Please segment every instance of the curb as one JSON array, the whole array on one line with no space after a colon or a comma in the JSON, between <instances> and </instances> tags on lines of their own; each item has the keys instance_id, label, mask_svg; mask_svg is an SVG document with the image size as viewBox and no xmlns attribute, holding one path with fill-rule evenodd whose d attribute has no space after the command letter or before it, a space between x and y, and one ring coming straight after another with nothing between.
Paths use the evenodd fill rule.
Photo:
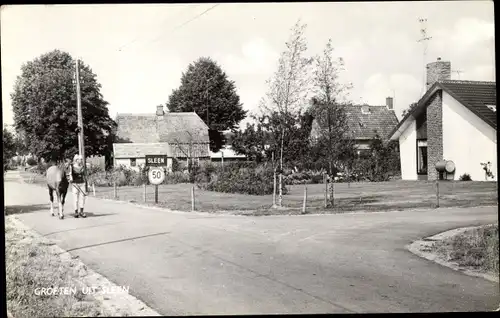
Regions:
<instances>
[{"instance_id":1,"label":"curb","mask_svg":"<svg viewBox=\"0 0 500 318\"><path fill-rule=\"evenodd\" d=\"M414 242L405 246L408 251L420 257L469 276L482 278L492 282L499 283L499 278L492 275L475 271L468 269L460 268L458 264L454 262L450 262L446 260L442 257L434 253L422 250L421 246L432 247L435 241L440 241L450 236L459 234L471 229L478 228L478 226L474 226L472 227L466 227L458 228L433 235ZM496 311L500 311L500 305L499 307Z\"/></svg>"},{"instance_id":2,"label":"curb","mask_svg":"<svg viewBox=\"0 0 500 318\"><path fill-rule=\"evenodd\" d=\"M47 246L55 255L60 257L64 261L68 261L72 260L77 263L77 266L84 268L88 274L81 278L74 278L76 282L83 284L90 287L98 287L98 290L92 294L95 299L101 303L104 308L110 310L111 312L122 311L124 310L132 316L162 316L160 314L132 295L128 293L124 294L118 293L104 293L102 289L111 290L118 287L116 284L89 268L82 262L80 260L74 259L72 255L55 244ZM35 236L41 239L51 242L52 240L43 237L37 232L27 226L14 216L11 216L12 220L16 227L23 230L31 232ZM7 317L13 317L11 315Z\"/></svg>"}]
</instances>

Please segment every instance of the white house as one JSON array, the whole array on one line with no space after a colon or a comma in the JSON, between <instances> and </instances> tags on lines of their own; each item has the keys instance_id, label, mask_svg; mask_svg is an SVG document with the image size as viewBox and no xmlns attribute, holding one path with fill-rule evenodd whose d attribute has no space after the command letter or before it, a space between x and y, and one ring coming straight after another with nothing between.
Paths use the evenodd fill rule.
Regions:
<instances>
[{"instance_id":1,"label":"white house","mask_svg":"<svg viewBox=\"0 0 500 318\"><path fill-rule=\"evenodd\" d=\"M417 104L401 121L388 137L393 140L399 140L402 180L434 180L442 178L435 168L436 163L444 160L453 162L455 166L455 172L447 178L457 180L464 174L469 174L473 181L497 181L497 157L496 82L489 82L450 80L451 63L439 60L427 65L427 91ZM482 164L487 162L491 162L490 169L494 177L487 177Z\"/></svg>"}]
</instances>

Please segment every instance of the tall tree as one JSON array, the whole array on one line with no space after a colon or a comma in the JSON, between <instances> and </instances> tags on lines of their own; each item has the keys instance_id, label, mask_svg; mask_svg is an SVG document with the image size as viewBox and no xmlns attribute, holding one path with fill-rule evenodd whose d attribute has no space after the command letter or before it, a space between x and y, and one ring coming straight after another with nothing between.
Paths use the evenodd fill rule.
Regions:
<instances>
[{"instance_id":1,"label":"tall tree","mask_svg":"<svg viewBox=\"0 0 500 318\"><path fill-rule=\"evenodd\" d=\"M74 81L75 71L75 60L67 53L58 50L54 50L24 64L21 68L21 74L17 79L11 96L12 100L16 130L26 136L27 144L29 151L38 157L47 160L58 160L72 156L78 152L77 121L76 93ZM107 105L100 92L101 85L97 81L97 77L88 65L81 61L80 66L81 100L82 112L85 136L85 154L90 155L103 155L109 157L112 150L110 146L112 138L112 131L116 124L109 116Z\"/></svg>"},{"instance_id":2,"label":"tall tree","mask_svg":"<svg viewBox=\"0 0 500 318\"><path fill-rule=\"evenodd\" d=\"M212 152L218 151L225 143L222 131L235 129L241 121L246 117L247 111L243 110L239 95L237 94L234 82L229 80L226 74L217 63L210 58L203 57L189 65L187 71L182 74L180 87L174 90L170 96L167 105L168 109L173 112L195 112L208 125Z\"/></svg>"},{"instance_id":3,"label":"tall tree","mask_svg":"<svg viewBox=\"0 0 500 318\"><path fill-rule=\"evenodd\" d=\"M281 53L278 63L278 68L271 78L267 81L268 91L266 95L261 101L260 108L263 114L270 116L274 116L278 115L281 123L280 167L283 167L283 161L284 137L286 128L290 126L289 118L293 117L297 118L305 109L308 93L310 89L310 76L309 69L313 59L305 56L307 49L307 42L304 34L307 26L299 19L291 30L291 35L286 44L286 50Z\"/></svg>"}]
</instances>

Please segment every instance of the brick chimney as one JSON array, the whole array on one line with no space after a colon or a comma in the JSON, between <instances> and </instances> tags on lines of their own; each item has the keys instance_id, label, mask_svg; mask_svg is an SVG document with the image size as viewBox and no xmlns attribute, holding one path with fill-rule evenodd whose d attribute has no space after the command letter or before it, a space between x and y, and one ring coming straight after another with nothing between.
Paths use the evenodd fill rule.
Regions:
<instances>
[{"instance_id":1,"label":"brick chimney","mask_svg":"<svg viewBox=\"0 0 500 318\"><path fill-rule=\"evenodd\" d=\"M451 62L447 61L442 61L440 57L438 57L436 62L432 62L427 64L427 72L426 91L435 83L439 81L447 80L451 80Z\"/></svg>"},{"instance_id":2,"label":"brick chimney","mask_svg":"<svg viewBox=\"0 0 500 318\"><path fill-rule=\"evenodd\" d=\"M393 98L391 97L386 97L386 106L389 110L393 110Z\"/></svg>"},{"instance_id":3,"label":"brick chimney","mask_svg":"<svg viewBox=\"0 0 500 318\"><path fill-rule=\"evenodd\" d=\"M163 116L165 113L163 109L163 105L159 105L157 106L156 115L159 116Z\"/></svg>"}]
</instances>

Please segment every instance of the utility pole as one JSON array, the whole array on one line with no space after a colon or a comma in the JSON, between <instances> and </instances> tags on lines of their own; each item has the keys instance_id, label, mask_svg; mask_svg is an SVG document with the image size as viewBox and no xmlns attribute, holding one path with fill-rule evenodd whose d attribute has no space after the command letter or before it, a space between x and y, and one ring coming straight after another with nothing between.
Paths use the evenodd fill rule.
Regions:
<instances>
[{"instance_id":1,"label":"utility pole","mask_svg":"<svg viewBox=\"0 0 500 318\"><path fill-rule=\"evenodd\" d=\"M77 104L78 126L78 136L79 154L82 156L83 160L84 167L86 167L85 153L84 144L84 137L83 120L81 104L80 80L79 73L79 59L77 59L76 62L76 84Z\"/></svg>"},{"instance_id":2,"label":"utility pole","mask_svg":"<svg viewBox=\"0 0 500 318\"><path fill-rule=\"evenodd\" d=\"M424 68L423 77L423 82L422 95L425 93L427 84L426 79L426 57L428 45L428 40L429 42L432 38L427 35L427 27L426 29L427 19L425 18L419 18L419 22L421 26L420 30L421 36L421 38L416 42L424 44L423 45L423 64Z\"/></svg>"}]
</instances>

